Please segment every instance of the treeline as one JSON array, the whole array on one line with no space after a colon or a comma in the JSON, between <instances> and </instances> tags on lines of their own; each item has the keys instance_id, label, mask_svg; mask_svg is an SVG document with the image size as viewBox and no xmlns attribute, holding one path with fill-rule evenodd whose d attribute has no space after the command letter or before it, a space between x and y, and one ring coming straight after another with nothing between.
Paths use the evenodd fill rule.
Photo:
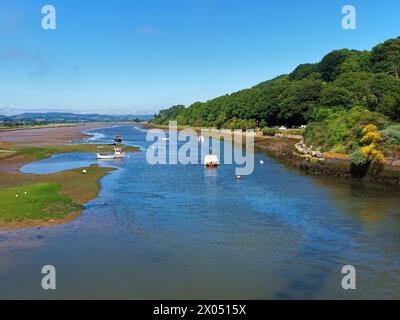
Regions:
<instances>
[{"instance_id":1,"label":"treeline","mask_svg":"<svg viewBox=\"0 0 400 320\"><path fill-rule=\"evenodd\" d=\"M151 117L147 115L111 115L89 114L76 114L72 113L50 112L44 113L25 113L17 115L7 116L0 115L0 126L5 127L17 127L29 125L29 126L36 125L56 124L67 123L79 123L102 122L136 122L147 121L151 119Z\"/></svg>"},{"instance_id":2,"label":"treeline","mask_svg":"<svg viewBox=\"0 0 400 320\"><path fill-rule=\"evenodd\" d=\"M344 49L334 51L326 55L319 63L299 65L291 74L280 76L274 79L263 82L251 88L203 102L197 102L187 107L180 105L161 111L152 121L156 124L166 124L171 120L177 120L179 125L187 125L199 127L236 128L272 127L284 125L288 127L304 125L312 121L322 121L335 112L349 110L356 107L384 115L393 121L400 121L400 38L389 40L376 46L370 51L360 51Z\"/></svg>"},{"instance_id":3,"label":"treeline","mask_svg":"<svg viewBox=\"0 0 400 320\"><path fill-rule=\"evenodd\" d=\"M9 128L14 128L28 126L36 126L34 125L40 126L50 124L46 122L32 122L20 121L2 120L4 121L0 121L0 127Z\"/></svg>"}]
</instances>

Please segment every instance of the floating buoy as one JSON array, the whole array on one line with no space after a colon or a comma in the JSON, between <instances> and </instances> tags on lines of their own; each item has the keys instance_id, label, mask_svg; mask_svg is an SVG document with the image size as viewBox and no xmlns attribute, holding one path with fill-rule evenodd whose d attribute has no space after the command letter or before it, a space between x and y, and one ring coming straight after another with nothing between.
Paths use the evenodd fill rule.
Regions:
<instances>
[{"instance_id":1,"label":"floating buoy","mask_svg":"<svg viewBox=\"0 0 400 320\"><path fill-rule=\"evenodd\" d=\"M264 164L264 161L260 160L260 164Z\"/></svg>"},{"instance_id":2,"label":"floating buoy","mask_svg":"<svg viewBox=\"0 0 400 320\"><path fill-rule=\"evenodd\" d=\"M236 178L237 180L241 180L241 176L239 175L237 175Z\"/></svg>"}]
</instances>

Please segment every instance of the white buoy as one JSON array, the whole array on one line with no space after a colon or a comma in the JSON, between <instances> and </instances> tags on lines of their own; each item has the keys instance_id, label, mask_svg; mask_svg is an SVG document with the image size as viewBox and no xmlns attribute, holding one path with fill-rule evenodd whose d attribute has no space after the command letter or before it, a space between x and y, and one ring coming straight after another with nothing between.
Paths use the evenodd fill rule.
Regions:
<instances>
[{"instance_id":1,"label":"white buoy","mask_svg":"<svg viewBox=\"0 0 400 320\"><path fill-rule=\"evenodd\" d=\"M264 161L260 160L260 164L264 164Z\"/></svg>"}]
</instances>

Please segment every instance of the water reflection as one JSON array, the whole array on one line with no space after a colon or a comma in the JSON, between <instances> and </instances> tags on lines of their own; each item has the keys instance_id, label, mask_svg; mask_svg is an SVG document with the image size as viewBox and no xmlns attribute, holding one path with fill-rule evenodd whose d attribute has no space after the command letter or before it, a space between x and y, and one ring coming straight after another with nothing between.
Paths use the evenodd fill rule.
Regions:
<instances>
[{"instance_id":1,"label":"water reflection","mask_svg":"<svg viewBox=\"0 0 400 320\"><path fill-rule=\"evenodd\" d=\"M25 173L46 174L54 173L62 171L67 170L90 166L96 162L96 154L92 153L68 153L66 154L59 154L46 159L24 165L21 169L21 172Z\"/></svg>"},{"instance_id":2,"label":"water reflection","mask_svg":"<svg viewBox=\"0 0 400 320\"><path fill-rule=\"evenodd\" d=\"M360 183L341 181L330 181L324 178L315 178L314 183L320 187L327 188L336 204L338 205L342 212L358 218L366 223L371 222L377 222L389 216L396 216L400 218L400 210L398 206L398 201L400 192L399 188L394 186L388 187L364 183Z\"/></svg>"}]
</instances>

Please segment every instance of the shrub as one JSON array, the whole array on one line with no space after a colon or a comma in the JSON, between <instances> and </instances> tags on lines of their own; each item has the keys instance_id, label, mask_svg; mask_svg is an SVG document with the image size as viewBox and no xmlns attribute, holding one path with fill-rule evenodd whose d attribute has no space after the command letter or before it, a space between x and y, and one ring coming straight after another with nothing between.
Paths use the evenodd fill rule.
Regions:
<instances>
[{"instance_id":1,"label":"shrub","mask_svg":"<svg viewBox=\"0 0 400 320\"><path fill-rule=\"evenodd\" d=\"M250 120L246 119L241 119L233 118L224 125L225 128L233 130L238 129L244 130L249 129L255 129L257 126L257 124L255 120L251 119Z\"/></svg>"},{"instance_id":2,"label":"shrub","mask_svg":"<svg viewBox=\"0 0 400 320\"><path fill-rule=\"evenodd\" d=\"M395 124L397 125L392 125L387 128L381 132L385 140L386 140L391 144L396 145L400 147L400 124Z\"/></svg>"},{"instance_id":3,"label":"shrub","mask_svg":"<svg viewBox=\"0 0 400 320\"><path fill-rule=\"evenodd\" d=\"M378 163L383 164L385 160L384 156L382 152L378 150L379 144L382 140L381 134L378 131L376 125L369 124L362 130L363 136L360 143L367 144L361 148L361 152L364 157L371 161L374 161Z\"/></svg>"},{"instance_id":4,"label":"shrub","mask_svg":"<svg viewBox=\"0 0 400 320\"><path fill-rule=\"evenodd\" d=\"M276 128L264 127L262 130L262 134L265 135L270 136L274 136L277 132L278 130Z\"/></svg>"},{"instance_id":5,"label":"shrub","mask_svg":"<svg viewBox=\"0 0 400 320\"><path fill-rule=\"evenodd\" d=\"M350 158L350 162L354 165L358 166L362 166L366 165L369 161L367 157L365 157L363 153L362 153L360 149L357 150L351 154Z\"/></svg>"},{"instance_id":6,"label":"shrub","mask_svg":"<svg viewBox=\"0 0 400 320\"><path fill-rule=\"evenodd\" d=\"M365 144L376 144L382 141L382 139L381 134L377 131L377 127L374 125L370 124L363 129L362 134L363 132L363 138L362 136L361 142Z\"/></svg>"},{"instance_id":7,"label":"shrub","mask_svg":"<svg viewBox=\"0 0 400 320\"><path fill-rule=\"evenodd\" d=\"M279 130L278 128L277 132L284 135L298 135L300 136L304 135L305 130L303 129L295 129Z\"/></svg>"},{"instance_id":8,"label":"shrub","mask_svg":"<svg viewBox=\"0 0 400 320\"><path fill-rule=\"evenodd\" d=\"M338 146L334 146L331 151L335 153L346 153L346 147L341 145L336 145Z\"/></svg>"}]
</instances>

